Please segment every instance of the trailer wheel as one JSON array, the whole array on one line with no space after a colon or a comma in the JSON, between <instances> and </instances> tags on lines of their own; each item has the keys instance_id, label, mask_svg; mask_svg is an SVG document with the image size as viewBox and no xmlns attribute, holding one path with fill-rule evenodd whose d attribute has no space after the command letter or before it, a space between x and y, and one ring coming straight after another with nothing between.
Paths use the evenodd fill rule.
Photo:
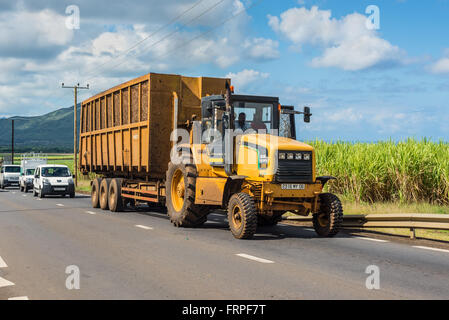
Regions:
<instances>
[{"instance_id":1,"label":"trailer wheel","mask_svg":"<svg viewBox=\"0 0 449 320\"><path fill-rule=\"evenodd\" d=\"M183 164L174 164L170 161L166 175L166 203L168 214L172 223L177 227L196 227L204 224L207 220L207 215L209 212L209 207L202 205L195 205L195 198L197 172L195 165Z\"/></svg>"},{"instance_id":2,"label":"trailer wheel","mask_svg":"<svg viewBox=\"0 0 449 320\"><path fill-rule=\"evenodd\" d=\"M99 192L99 203L100 207L102 210L106 210L109 208L108 205L108 197L109 187L111 179L107 178L105 178L101 180Z\"/></svg>"},{"instance_id":3,"label":"trailer wheel","mask_svg":"<svg viewBox=\"0 0 449 320\"><path fill-rule=\"evenodd\" d=\"M121 195L122 179L118 178L115 178L110 181L108 195L108 204L110 211L114 212L118 212L123 211L123 199Z\"/></svg>"},{"instance_id":4,"label":"trailer wheel","mask_svg":"<svg viewBox=\"0 0 449 320\"><path fill-rule=\"evenodd\" d=\"M98 208L100 207L99 200L99 196L100 184L101 180L99 178L95 178L92 182L91 189L91 199L92 207L94 208Z\"/></svg>"},{"instance_id":5,"label":"trailer wheel","mask_svg":"<svg viewBox=\"0 0 449 320\"><path fill-rule=\"evenodd\" d=\"M342 224L343 218L343 211L341 202L339 198L333 194L329 193L324 193L319 195L320 207L319 212L313 215L313 225L316 232L319 236L324 237L332 237L336 235L340 230Z\"/></svg>"},{"instance_id":6,"label":"trailer wheel","mask_svg":"<svg viewBox=\"0 0 449 320\"><path fill-rule=\"evenodd\" d=\"M229 201L228 210L228 216L229 226L231 231L235 238L240 239L251 239L256 232L257 226L257 211L253 200L251 196L245 193L237 193L232 196Z\"/></svg>"}]
</instances>

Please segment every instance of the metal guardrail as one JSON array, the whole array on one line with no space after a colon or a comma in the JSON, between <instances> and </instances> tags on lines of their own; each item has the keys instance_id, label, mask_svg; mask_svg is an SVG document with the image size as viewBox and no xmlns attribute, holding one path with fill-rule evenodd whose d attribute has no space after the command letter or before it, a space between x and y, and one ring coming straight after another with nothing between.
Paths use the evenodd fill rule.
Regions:
<instances>
[{"instance_id":1,"label":"metal guardrail","mask_svg":"<svg viewBox=\"0 0 449 320\"><path fill-rule=\"evenodd\" d=\"M343 221L343 228L399 228L410 229L410 238L415 240L415 229L449 230L449 215L439 214L370 214L366 215L345 215ZM289 220L305 222L312 222L312 216L305 217L293 216L291 217L286 217L285 220Z\"/></svg>"}]
</instances>

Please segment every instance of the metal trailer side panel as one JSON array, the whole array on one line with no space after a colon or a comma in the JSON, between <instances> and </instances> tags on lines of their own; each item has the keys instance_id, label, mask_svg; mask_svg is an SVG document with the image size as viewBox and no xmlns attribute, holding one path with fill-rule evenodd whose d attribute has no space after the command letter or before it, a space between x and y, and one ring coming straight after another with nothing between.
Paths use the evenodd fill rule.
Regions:
<instances>
[{"instance_id":1,"label":"metal trailer side panel","mask_svg":"<svg viewBox=\"0 0 449 320\"><path fill-rule=\"evenodd\" d=\"M146 180L157 180L164 179L170 157L171 146L170 135L176 123L176 127L183 127L187 121L191 119L195 113L200 120L201 114L201 97L213 94L220 94L224 92L225 84L230 79L184 77L177 75L171 75L151 73L110 89L83 101L81 108L80 143L80 169L84 172L92 172L114 176L133 177ZM174 96L179 97L177 113L174 110ZM178 119L173 119L176 113Z\"/></svg>"}]
</instances>

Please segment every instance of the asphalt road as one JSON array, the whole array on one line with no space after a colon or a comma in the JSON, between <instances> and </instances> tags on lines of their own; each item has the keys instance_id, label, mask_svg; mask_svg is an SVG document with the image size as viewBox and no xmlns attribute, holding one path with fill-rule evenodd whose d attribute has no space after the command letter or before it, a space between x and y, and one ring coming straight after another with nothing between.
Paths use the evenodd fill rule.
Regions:
<instances>
[{"instance_id":1,"label":"asphalt road","mask_svg":"<svg viewBox=\"0 0 449 320\"><path fill-rule=\"evenodd\" d=\"M449 299L449 251L434 251L428 248L417 248L410 244L356 237L343 232L333 239L318 238L312 229L281 224L272 228L261 228L253 240L235 240L227 228L227 221L222 214L211 214L204 227L196 229L177 229L170 224L165 214L144 210L115 213L90 208L90 197L79 195L74 199L56 197L39 200L30 193L25 195L14 188L0 191L0 299L16 298L21 299ZM367 266L378 266L380 289L366 289ZM66 285L67 278L76 274L67 266L76 266L79 270L79 289L69 290Z\"/></svg>"}]
</instances>

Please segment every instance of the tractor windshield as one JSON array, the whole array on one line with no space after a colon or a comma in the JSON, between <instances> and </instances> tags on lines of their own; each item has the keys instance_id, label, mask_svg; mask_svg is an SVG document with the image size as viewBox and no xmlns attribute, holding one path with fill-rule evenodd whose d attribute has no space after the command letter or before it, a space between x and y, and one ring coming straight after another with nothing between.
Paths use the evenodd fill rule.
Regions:
<instances>
[{"instance_id":1,"label":"tractor windshield","mask_svg":"<svg viewBox=\"0 0 449 320\"><path fill-rule=\"evenodd\" d=\"M240 130L246 133L250 133L259 132L260 130L264 130L268 133L273 127L273 103L244 102L240 102L236 101L233 105L234 106L235 128L236 130Z\"/></svg>"}]
</instances>

